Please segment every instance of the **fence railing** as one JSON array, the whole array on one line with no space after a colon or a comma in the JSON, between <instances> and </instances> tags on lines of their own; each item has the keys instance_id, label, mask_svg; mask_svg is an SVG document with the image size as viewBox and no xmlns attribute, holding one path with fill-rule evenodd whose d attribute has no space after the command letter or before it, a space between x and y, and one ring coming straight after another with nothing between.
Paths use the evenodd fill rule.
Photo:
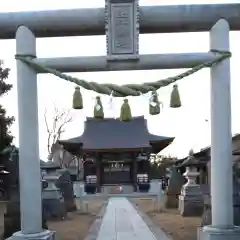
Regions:
<instances>
[{"instance_id":1,"label":"fence railing","mask_svg":"<svg viewBox=\"0 0 240 240\"><path fill-rule=\"evenodd\" d=\"M161 183L159 181L159 184L158 191L154 192L143 192L123 193L105 193L107 192L102 193L88 194L85 193L83 188L81 189L75 198L80 202L80 209L86 209L83 211L88 211L88 202L93 199L100 199L107 200L110 198L118 198L122 197L130 199L138 198L143 199L153 199L154 203L153 205L154 211L158 211L161 209L161 205L163 201L163 192L161 187Z\"/></svg>"}]
</instances>

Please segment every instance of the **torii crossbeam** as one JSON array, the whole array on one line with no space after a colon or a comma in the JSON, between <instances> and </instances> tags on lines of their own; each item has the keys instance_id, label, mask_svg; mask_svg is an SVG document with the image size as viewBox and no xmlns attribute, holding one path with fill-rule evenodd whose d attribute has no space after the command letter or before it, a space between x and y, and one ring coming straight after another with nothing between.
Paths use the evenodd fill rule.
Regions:
<instances>
[{"instance_id":1,"label":"torii crossbeam","mask_svg":"<svg viewBox=\"0 0 240 240\"><path fill-rule=\"evenodd\" d=\"M105 35L105 22L104 18L105 12L104 8L92 8L90 9L53 10L43 11L13 12L9 13L0 13L0 39L14 39L17 28L21 25L25 25L33 32L36 37L54 37L73 36L96 35ZM219 4L187 5L153 6L148 6L140 7L140 34L149 33L194 32L205 31L209 31L214 24L221 18L225 19L229 24L231 30L240 30L240 4L236 3L237 4Z\"/></svg>"}]
</instances>

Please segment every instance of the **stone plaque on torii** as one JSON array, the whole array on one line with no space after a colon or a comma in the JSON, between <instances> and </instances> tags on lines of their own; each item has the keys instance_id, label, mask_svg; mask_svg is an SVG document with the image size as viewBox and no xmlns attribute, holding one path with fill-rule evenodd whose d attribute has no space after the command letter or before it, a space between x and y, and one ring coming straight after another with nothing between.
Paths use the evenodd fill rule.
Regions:
<instances>
[{"instance_id":1,"label":"stone plaque on torii","mask_svg":"<svg viewBox=\"0 0 240 240\"><path fill-rule=\"evenodd\" d=\"M139 0L105 0L105 29L106 33L107 55L107 60L139 60Z\"/></svg>"}]
</instances>

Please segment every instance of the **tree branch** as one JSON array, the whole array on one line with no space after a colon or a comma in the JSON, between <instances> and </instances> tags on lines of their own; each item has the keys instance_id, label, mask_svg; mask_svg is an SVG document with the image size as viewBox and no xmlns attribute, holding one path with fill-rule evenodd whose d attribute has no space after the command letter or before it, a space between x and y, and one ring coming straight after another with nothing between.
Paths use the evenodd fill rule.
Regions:
<instances>
[{"instance_id":1,"label":"tree branch","mask_svg":"<svg viewBox=\"0 0 240 240\"><path fill-rule=\"evenodd\" d=\"M53 114L52 125L51 129L49 123L47 120L47 111L45 111L44 118L45 123L47 131L48 136L47 140L47 144L48 152L51 159L54 150L53 147L58 140L59 140L61 136L65 131L64 127L69 123L72 122L73 118L70 115L71 109L67 110L57 108L57 107L54 103Z\"/></svg>"},{"instance_id":2,"label":"tree branch","mask_svg":"<svg viewBox=\"0 0 240 240\"><path fill-rule=\"evenodd\" d=\"M47 110L45 110L44 117L44 119L48 135L47 142L47 146L48 152L50 155L51 151L51 136L52 134L49 128L49 126L47 120Z\"/></svg>"}]
</instances>

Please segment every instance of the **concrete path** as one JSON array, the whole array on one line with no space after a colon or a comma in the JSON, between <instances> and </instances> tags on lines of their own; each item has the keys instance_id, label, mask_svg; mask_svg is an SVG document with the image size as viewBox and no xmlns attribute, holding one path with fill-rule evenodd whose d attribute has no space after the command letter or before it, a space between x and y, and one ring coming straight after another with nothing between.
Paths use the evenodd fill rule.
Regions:
<instances>
[{"instance_id":1,"label":"concrete path","mask_svg":"<svg viewBox=\"0 0 240 240\"><path fill-rule=\"evenodd\" d=\"M157 240L157 239L150 230L146 224L132 205L127 199L122 197L123 198L110 198L105 214L103 218L99 233L98 234L97 240L144 240Z\"/></svg>"}]
</instances>

